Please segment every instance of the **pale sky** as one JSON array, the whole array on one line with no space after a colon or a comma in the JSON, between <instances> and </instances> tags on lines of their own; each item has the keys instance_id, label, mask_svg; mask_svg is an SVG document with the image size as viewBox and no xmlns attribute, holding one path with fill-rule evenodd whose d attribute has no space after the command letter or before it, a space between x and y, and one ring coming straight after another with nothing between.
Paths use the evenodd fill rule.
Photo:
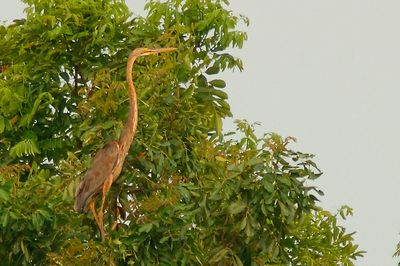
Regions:
<instances>
[{"instance_id":1,"label":"pale sky","mask_svg":"<svg viewBox=\"0 0 400 266\"><path fill-rule=\"evenodd\" d=\"M245 71L224 74L234 117L262 123L257 133L275 132L285 136L294 136L299 140L292 148L317 155L316 161L324 174L317 183L326 194L322 199L322 206L334 213L344 203L354 208L354 216L342 224L350 231L357 231L355 238L360 247L368 252L363 259L357 260L356 265L363 266L397 265L398 260L391 257L400 238L400 208L398 192L400 188L399 170L400 134L399 114L400 84L400 0L334 0L329 1L313 0L290 1L286 0L231 0L231 9L250 18L251 25L247 30L249 39L242 50L234 50L233 53L244 61ZM22 4L15 0L2 0L0 21L22 17ZM143 14L143 0L126 0L133 12ZM227 120L225 128L233 131L232 121Z\"/></svg>"}]
</instances>

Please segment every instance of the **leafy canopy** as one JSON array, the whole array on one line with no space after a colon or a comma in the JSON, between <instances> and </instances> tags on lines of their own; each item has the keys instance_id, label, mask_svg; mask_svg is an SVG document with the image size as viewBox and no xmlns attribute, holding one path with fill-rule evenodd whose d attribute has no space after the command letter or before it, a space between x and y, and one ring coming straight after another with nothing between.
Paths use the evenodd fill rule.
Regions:
<instances>
[{"instance_id":1,"label":"leafy canopy","mask_svg":"<svg viewBox=\"0 0 400 266\"><path fill-rule=\"evenodd\" d=\"M237 121L237 133L222 133L222 119L231 115L225 81L214 77L228 69L242 69L242 62L227 52L230 48L241 47L248 36L236 29L239 23L248 24L248 19L229 12L227 0L189 0L147 1L147 17L133 17L122 0L23 0L27 5L25 18L0 28L0 64L8 67L0 75L0 255L4 262L13 265L51 264L72 265L132 264L195 265L353 265L354 260L362 255L350 234L337 224L338 217L318 207L316 198L323 193L309 184L321 174L310 155L289 149L292 138L283 139L278 134L267 134L260 138L254 135L254 127L245 121ZM143 58L134 66L134 77L139 99L140 118L138 132L125 163L123 171L109 195L105 221L109 236L105 244L100 243L96 224L90 214L79 215L73 211L73 195L76 186L95 153L110 139L117 139L127 117L128 101L124 70L128 53L135 47L178 47L178 53ZM352 212L347 207L338 212L344 218Z\"/></svg>"}]
</instances>

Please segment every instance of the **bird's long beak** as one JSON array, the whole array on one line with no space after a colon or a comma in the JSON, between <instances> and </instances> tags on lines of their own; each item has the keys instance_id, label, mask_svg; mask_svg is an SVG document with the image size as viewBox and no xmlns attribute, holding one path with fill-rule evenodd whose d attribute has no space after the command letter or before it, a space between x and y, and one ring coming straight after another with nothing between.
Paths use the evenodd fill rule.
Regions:
<instances>
[{"instance_id":1,"label":"bird's long beak","mask_svg":"<svg viewBox=\"0 0 400 266\"><path fill-rule=\"evenodd\" d=\"M173 52L177 50L177 48L172 47L168 47L166 48L161 48L153 49L149 49L150 51L148 52L152 54L155 53L162 53Z\"/></svg>"},{"instance_id":2,"label":"bird's long beak","mask_svg":"<svg viewBox=\"0 0 400 266\"><path fill-rule=\"evenodd\" d=\"M154 54L163 53L172 52L177 50L177 48L169 47L167 48L138 48L132 51L130 55L129 54L129 58L136 58L142 56L152 55Z\"/></svg>"},{"instance_id":3,"label":"bird's long beak","mask_svg":"<svg viewBox=\"0 0 400 266\"><path fill-rule=\"evenodd\" d=\"M166 53L175 52L177 49L174 47L168 47L164 48L152 49L155 53Z\"/></svg>"}]
</instances>

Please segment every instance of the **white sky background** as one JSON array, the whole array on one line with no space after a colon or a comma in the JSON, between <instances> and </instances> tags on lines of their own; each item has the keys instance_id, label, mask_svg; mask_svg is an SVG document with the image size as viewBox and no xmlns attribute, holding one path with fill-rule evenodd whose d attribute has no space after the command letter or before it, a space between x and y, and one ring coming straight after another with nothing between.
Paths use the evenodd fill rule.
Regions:
<instances>
[{"instance_id":1,"label":"white sky background","mask_svg":"<svg viewBox=\"0 0 400 266\"><path fill-rule=\"evenodd\" d=\"M247 30L249 39L242 50L235 50L234 54L242 58L245 65L245 72L224 73L234 117L263 123L258 130L259 134L273 131L285 136L294 136L299 140L292 148L302 151L317 154L316 161L325 174L317 182L326 195L322 199L322 205L333 213L342 205L346 204L354 208L355 215L343 224L349 231L357 231L355 238L360 247L368 252L363 259L358 260L356 265L396 265L398 260L391 257L400 238L400 207L398 193L400 189L399 171L400 135L399 113L400 83L400 0L336 0L332 1L310 0L295 1L281 0L231 0L231 9L237 14L244 14L250 18L251 25ZM22 17L23 5L15 0L2 0L0 11L0 21ZM134 13L143 14L143 0L126 0ZM225 128L233 131L232 121L227 120Z\"/></svg>"}]
</instances>

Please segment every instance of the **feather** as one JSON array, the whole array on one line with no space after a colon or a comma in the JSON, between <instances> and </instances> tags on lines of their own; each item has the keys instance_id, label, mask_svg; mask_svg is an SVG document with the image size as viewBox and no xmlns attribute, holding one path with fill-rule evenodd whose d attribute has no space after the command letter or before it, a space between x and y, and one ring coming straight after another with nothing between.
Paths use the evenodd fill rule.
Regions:
<instances>
[{"instance_id":1,"label":"feather","mask_svg":"<svg viewBox=\"0 0 400 266\"><path fill-rule=\"evenodd\" d=\"M115 167L118 163L119 153L119 144L115 141L110 141L104 148L98 151L91 163L91 165L84 177L80 183L76 191L75 200L75 210L79 212L83 212L87 210L89 204L102 190L103 185L106 179L112 174Z\"/></svg>"}]
</instances>

